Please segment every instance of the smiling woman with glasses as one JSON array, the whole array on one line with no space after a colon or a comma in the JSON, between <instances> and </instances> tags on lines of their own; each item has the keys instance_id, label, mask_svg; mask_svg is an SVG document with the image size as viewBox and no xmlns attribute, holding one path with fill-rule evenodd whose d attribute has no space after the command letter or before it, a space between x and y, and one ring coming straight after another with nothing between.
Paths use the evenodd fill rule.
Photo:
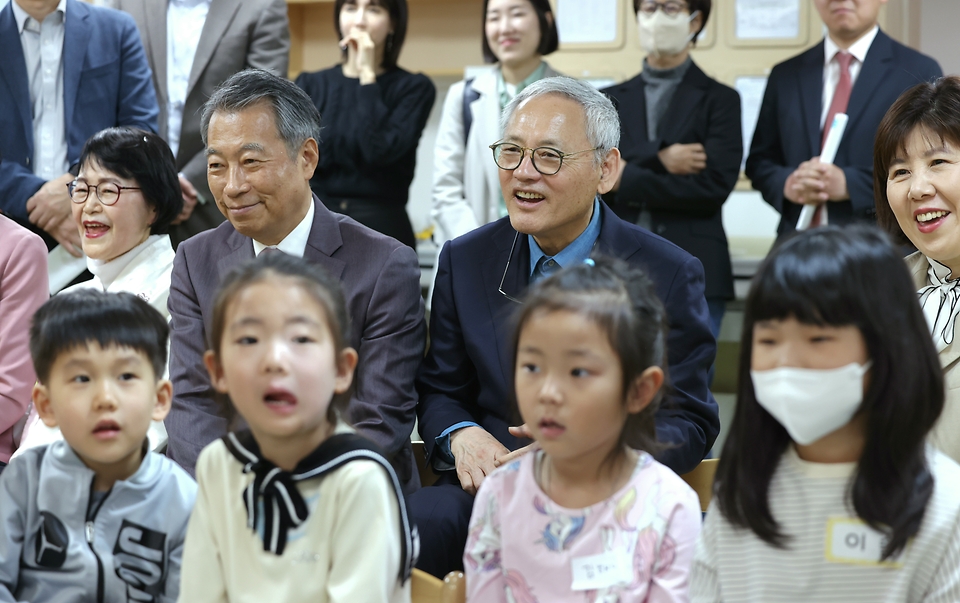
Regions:
<instances>
[{"instance_id":1,"label":"smiling woman with glasses","mask_svg":"<svg viewBox=\"0 0 960 603\"><path fill-rule=\"evenodd\" d=\"M64 289L61 293L88 287L109 292L129 292L145 300L168 320L167 300L175 254L168 233L171 222L181 213L183 200L173 154L165 141L155 134L130 127L104 129L88 139L81 153L77 179L67 185L72 201L72 217L79 230L82 248L87 257L87 267L95 278ZM32 411L20 446L22 450L60 439L59 429L46 427L39 421L36 411ZM148 433L151 449L163 448L168 438L162 422L154 422Z\"/></svg>"}]
</instances>

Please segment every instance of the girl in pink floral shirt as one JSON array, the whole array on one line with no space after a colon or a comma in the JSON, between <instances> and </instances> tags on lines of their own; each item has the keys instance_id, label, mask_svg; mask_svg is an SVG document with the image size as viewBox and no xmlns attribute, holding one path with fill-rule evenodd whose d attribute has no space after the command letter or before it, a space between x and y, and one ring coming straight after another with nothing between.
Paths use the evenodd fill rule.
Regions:
<instances>
[{"instance_id":1,"label":"girl in pink floral shirt","mask_svg":"<svg viewBox=\"0 0 960 603\"><path fill-rule=\"evenodd\" d=\"M483 481L475 502L464 559L469 602L549 603L680 602L688 601L689 573L701 519L698 497L678 476L650 456L659 449L653 424L663 382L665 312L645 274L616 259L599 258L563 271L533 287L520 312L515 343L515 389L520 415L536 443L521 458L507 462Z\"/></svg>"}]
</instances>

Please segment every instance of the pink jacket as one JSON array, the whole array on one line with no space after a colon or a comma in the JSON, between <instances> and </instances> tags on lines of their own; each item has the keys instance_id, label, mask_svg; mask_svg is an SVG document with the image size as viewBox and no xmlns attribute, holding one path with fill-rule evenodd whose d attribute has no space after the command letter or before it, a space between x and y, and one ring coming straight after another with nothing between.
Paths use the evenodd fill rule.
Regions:
<instances>
[{"instance_id":1,"label":"pink jacket","mask_svg":"<svg viewBox=\"0 0 960 603\"><path fill-rule=\"evenodd\" d=\"M0 214L0 462L7 462L14 449L12 428L25 413L36 378L29 351L29 325L34 313L48 298L47 252L45 244L40 237Z\"/></svg>"}]
</instances>

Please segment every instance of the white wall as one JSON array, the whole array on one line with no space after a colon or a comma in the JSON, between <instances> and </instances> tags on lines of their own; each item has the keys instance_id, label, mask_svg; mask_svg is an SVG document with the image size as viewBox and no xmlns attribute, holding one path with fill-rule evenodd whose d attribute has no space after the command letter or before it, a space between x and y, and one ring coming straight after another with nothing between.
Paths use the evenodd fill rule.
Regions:
<instances>
[{"instance_id":1,"label":"white wall","mask_svg":"<svg viewBox=\"0 0 960 603\"><path fill-rule=\"evenodd\" d=\"M920 0L921 4L920 35L920 50L936 59L940 64L945 74L960 75L960 47L957 43L957 25L960 21L960 3L956 0Z\"/></svg>"}]
</instances>

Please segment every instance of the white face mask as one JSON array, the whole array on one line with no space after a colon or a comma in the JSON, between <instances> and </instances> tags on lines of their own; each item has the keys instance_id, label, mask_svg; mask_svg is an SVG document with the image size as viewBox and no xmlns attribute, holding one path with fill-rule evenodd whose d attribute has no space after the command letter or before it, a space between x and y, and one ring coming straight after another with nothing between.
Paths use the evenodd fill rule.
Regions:
<instances>
[{"instance_id":1,"label":"white face mask","mask_svg":"<svg viewBox=\"0 0 960 603\"><path fill-rule=\"evenodd\" d=\"M689 23L695 18L699 10L688 16L681 12L671 16L666 15L662 10L656 10L653 15L648 15L642 12L637 13L639 39L642 48L649 54L660 56L676 55L683 51L694 36L689 30Z\"/></svg>"},{"instance_id":2,"label":"white face mask","mask_svg":"<svg viewBox=\"0 0 960 603\"><path fill-rule=\"evenodd\" d=\"M871 361L863 365L852 363L836 369L823 370L786 367L763 371L750 371L757 402L773 416L787 431L795 442L802 445L808 445L849 423L861 405L863 397L863 376L870 369Z\"/></svg>"}]
</instances>

